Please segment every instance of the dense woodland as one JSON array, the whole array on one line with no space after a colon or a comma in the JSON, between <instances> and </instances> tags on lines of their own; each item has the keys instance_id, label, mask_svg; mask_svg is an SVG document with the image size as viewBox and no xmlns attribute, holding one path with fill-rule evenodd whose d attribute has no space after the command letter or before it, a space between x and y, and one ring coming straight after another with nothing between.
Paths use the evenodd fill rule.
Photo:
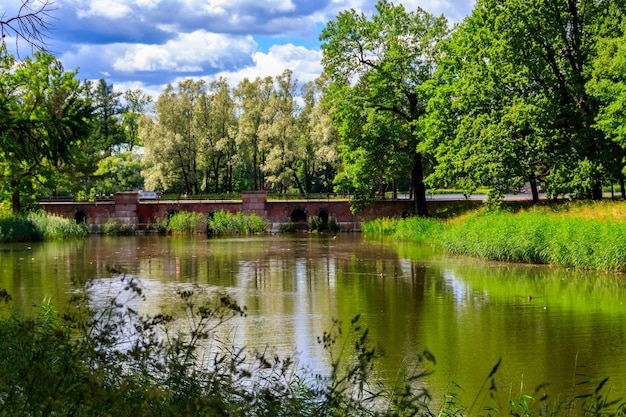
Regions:
<instances>
[{"instance_id":1,"label":"dense woodland","mask_svg":"<svg viewBox=\"0 0 626 417\"><path fill-rule=\"evenodd\" d=\"M626 150L626 74L625 1L617 0L477 0L472 14L453 28L443 16L434 16L421 9L411 10L380 0L372 17L348 9L326 24L321 35L324 72L316 81L303 84L289 70L275 77L246 79L235 85L223 78L208 82L191 78L169 86L156 98L139 91L120 92L104 80L80 81L78 72L65 70L55 57L43 49L22 60L8 53L5 44L0 52L0 198L16 212L32 206L41 197L68 195L89 201L119 191L142 189L186 195L262 190L284 193L350 192L356 210L390 190L409 189L415 198L417 214L427 215L425 193L428 188L454 187L468 193L487 186L496 199L527 184L537 199L539 190L553 196L601 199L603 187L623 184Z\"/></svg>"}]
</instances>

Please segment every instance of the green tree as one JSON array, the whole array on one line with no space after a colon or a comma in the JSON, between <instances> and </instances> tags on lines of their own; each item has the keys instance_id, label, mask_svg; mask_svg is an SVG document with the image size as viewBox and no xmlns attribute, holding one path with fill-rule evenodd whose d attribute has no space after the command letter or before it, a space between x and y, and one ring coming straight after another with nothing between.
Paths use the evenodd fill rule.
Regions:
<instances>
[{"instance_id":1,"label":"green tree","mask_svg":"<svg viewBox=\"0 0 626 417\"><path fill-rule=\"evenodd\" d=\"M148 95L144 94L141 90L128 90L124 92L123 99L125 103L121 116L121 126L125 138L124 142L127 151L133 152L136 146L141 146L139 139L139 121L142 116L147 110L153 99Z\"/></svg>"},{"instance_id":2,"label":"green tree","mask_svg":"<svg viewBox=\"0 0 626 417\"><path fill-rule=\"evenodd\" d=\"M199 137L201 146L200 159L204 172L205 191L209 193L212 189L216 193L224 189L229 192L233 192L233 167L235 163L236 151L236 144L235 140L236 128L235 103L227 79L220 78L210 83L208 91L199 98L197 111L195 113L195 127ZM224 183L222 187L222 178Z\"/></svg>"},{"instance_id":3,"label":"green tree","mask_svg":"<svg viewBox=\"0 0 626 417\"><path fill-rule=\"evenodd\" d=\"M339 159L338 150L338 134L331 122L328 107L324 105L325 95L329 80L327 76L323 75L315 80L305 84L302 89L302 98L304 102L304 106L299 115L299 127L301 147L304 153L299 161L301 174L304 179L304 186L307 193L323 191L328 192L332 190L335 169Z\"/></svg>"},{"instance_id":4,"label":"green tree","mask_svg":"<svg viewBox=\"0 0 626 417\"><path fill-rule=\"evenodd\" d=\"M96 152L100 155L103 151L105 157L112 155L114 152L119 151L119 147L125 140L124 133L121 126L120 119L124 109L121 101L122 93L114 91L114 85L106 83L105 79L100 79L95 85L88 81L89 94L94 110L92 121L92 134Z\"/></svg>"},{"instance_id":5,"label":"green tree","mask_svg":"<svg viewBox=\"0 0 626 417\"><path fill-rule=\"evenodd\" d=\"M321 35L324 69L331 79L329 97L333 110L332 114L342 141L343 159L346 172L358 172L360 176L341 175L339 181L347 179L353 183L357 197L354 208L360 208L370 200L373 181L388 179L401 173L412 177L417 213L423 216L427 215L426 199L424 181L424 150L420 146L422 134L417 128L419 119L425 114L427 98L422 92L423 84L432 78L438 41L447 34L447 24L443 16L436 18L421 9L410 12L385 0L380 0L376 5L376 13L370 18L353 10L342 12L324 28ZM350 167L357 162L359 167Z\"/></svg>"},{"instance_id":6,"label":"green tree","mask_svg":"<svg viewBox=\"0 0 626 417\"><path fill-rule=\"evenodd\" d=\"M74 160L89 132L88 119L93 111L83 96L80 82L75 79L76 72L66 72L60 62L52 55L36 51L33 57L17 63L11 55L0 55L0 105L2 109L0 117L0 181L3 192L11 196L13 212L20 212L22 205L21 198L32 198L37 187L47 187L53 190L56 177Z\"/></svg>"},{"instance_id":7,"label":"green tree","mask_svg":"<svg viewBox=\"0 0 626 417\"><path fill-rule=\"evenodd\" d=\"M250 171L252 175L251 184L253 190L261 190L265 189L264 175L261 169L265 159L265 153L261 147L260 129L265 122L264 110L268 105L274 87L272 77L256 78L253 82L246 78L240 82L234 92L234 96L237 103L238 123L236 140L238 149L238 157L241 165L250 167Z\"/></svg>"},{"instance_id":8,"label":"green tree","mask_svg":"<svg viewBox=\"0 0 626 417\"><path fill-rule=\"evenodd\" d=\"M96 179L95 188L96 192L108 195L121 191L139 190L143 188L144 182L141 172L142 168L141 158L136 154L129 151L118 153L102 159L98 163L98 167L94 174Z\"/></svg>"},{"instance_id":9,"label":"green tree","mask_svg":"<svg viewBox=\"0 0 626 417\"><path fill-rule=\"evenodd\" d=\"M598 42L605 37L620 34L621 6L615 1L538 0L531 2L519 0L478 0L472 14L457 28L439 69L443 71L431 105L434 109L428 122L439 126L430 128L429 137L436 138L438 164L434 180L459 181L469 190L478 185L492 186L496 196L527 181L533 184L542 179L545 191L555 195L567 193L575 196L597 199L602 198L602 184L615 177L616 156L621 151L594 126L600 103L584 88L589 80Z\"/></svg>"},{"instance_id":10,"label":"green tree","mask_svg":"<svg viewBox=\"0 0 626 417\"><path fill-rule=\"evenodd\" d=\"M291 70L287 70L275 78L275 87L262 114L263 120L259 129L259 137L261 141L261 148L265 156L262 168L267 184L280 192L287 191L294 182L300 193L304 195L304 189L301 182L296 174L296 165L302 153L298 142L297 107L295 98L296 84Z\"/></svg>"}]
</instances>

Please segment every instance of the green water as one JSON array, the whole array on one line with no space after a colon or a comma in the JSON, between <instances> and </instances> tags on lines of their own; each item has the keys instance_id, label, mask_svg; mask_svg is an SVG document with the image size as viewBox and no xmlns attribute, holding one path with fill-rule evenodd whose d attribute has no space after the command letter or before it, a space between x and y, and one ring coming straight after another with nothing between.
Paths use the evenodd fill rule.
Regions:
<instances>
[{"instance_id":1,"label":"green water","mask_svg":"<svg viewBox=\"0 0 626 417\"><path fill-rule=\"evenodd\" d=\"M416 356L426 348L437 358L433 373L421 381L438 402L449 388L469 407L498 359L503 361L495 376L495 403L501 404L524 393L533 394L535 386L547 381L553 382L544 390L554 399L558 393L583 394L593 389L606 376L613 397L626 397L626 286L623 276L548 267L498 263L447 255L428 246L364 240L361 235L341 234L336 238L313 235L218 238L125 237L121 238L94 237L79 241L0 245L0 286L13 296L12 307L29 312L32 305L48 299L61 308L88 280L95 280L94 303L117 291L120 274L138 278L148 297L146 302L132 301L141 312L156 314L173 301L176 288L193 284L227 292L248 309L248 317L237 321L228 333L237 345L260 349L268 345L282 355L296 355L299 367L319 373L327 369L328 361L317 340L336 318L348 323L357 313L386 354L376 371L377 378L387 382L398 380L404 368L423 369ZM590 384L578 384L590 378Z\"/></svg>"}]
</instances>

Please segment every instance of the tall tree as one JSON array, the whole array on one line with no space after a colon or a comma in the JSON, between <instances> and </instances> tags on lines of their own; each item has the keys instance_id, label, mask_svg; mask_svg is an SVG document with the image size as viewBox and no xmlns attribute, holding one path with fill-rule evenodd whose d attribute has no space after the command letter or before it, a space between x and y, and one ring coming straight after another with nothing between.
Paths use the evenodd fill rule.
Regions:
<instances>
[{"instance_id":1,"label":"tall tree","mask_svg":"<svg viewBox=\"0 0 626 417\"><path fill-rule=\"evenodd\" d=\"M51 55L40 52L34 52L34 59L29 58L17 63L12 56L4 55L0 57L0 102L2 109L0 117L0 183L3 190L11 195L13 211L18 212L21 208L21 197L30 194L37 184L49 186L64 166L72 161L89 132L88 120L92 110L87 100L84 99L80 83L75 77L76 73L65 71L60 62Z\"/></svg>"},{"instance_id":2,"label":"tall tree","mask_svg":"<svg viewBox=\"0 0 626 417\"><path fill-rule=\"evenodd\" d=\"M294 182L300 193L304 194L304 189L296 173L296 165L298 158L302 153L298 141L298 128L296 120L297 108L295 97L296 83L290 70L287 70L275 78L275 87L263 112L263 121L259 129L259 137L261 141L261 148L266 156L262 168L268 184L280 192L286 192Z\"/></svg>"},{"instance_id":3,"label":"tall tree","mask_svg":"<svg viewBox=\"0 0 626 417\"><path fill-rule=\"evenodd\" d=\"M437 42L447 34L447 21L442 17L434 17L422 9L410 12L385 0L380 0L376 5L376 13L370 18L353 10L341 12L335 20L328 22L321 35L324 69L332 81L329 95L333 108L333 117L343 142L344 164L348 172L350 164L355 163L350 154L359 154L359 171L367 170L367 178L387 177L392 172L404 172L411 175L414 189L416 210L420 216L428 215L424 181L424 150L418 147L423 137L417 128L419 119L425 114L427 98L421 91L422 85L433 77ZM355 209L368 202L369 190L356 188L357 196ZM379 134L393 133L387 137L375 137Z\"/></svg>"},{"instance_id":4,"label":"tall tree","mask_svg":"<svg viewBox=\"0 0 626 417\"><path fill-rule=\"evenodd\" d=\"M227 79L220 78L210 83L208 90L198 101L198 108L195 114L195 126L200 140L201 148L200 157L204 170L205 192L220 192L224 187L228 192L232 192L232 172L236 151L235 137L236 128L235 103ZM225 185L221 184L222 178Z\"/></svg>"},{"instance_id":5,"label":"tall tree","mask_svg":"<svg viewBox=\"0 0 626 417\"><path fill-rule=\"evenodd\" d=\"M300 147L304 152L300 159L300 169L304 178L304 185L307 193L320 191L331 192L335 170L339 158L338 151L338 134L331 122L328 108L325 104L325 94L329 81L327 76L323 75L315 80L305 84L302 89L302 98L304 102L304 106L299 115L300 135Z\"/></svg>"},{"instance_id":6,"label":"tall tree","mask_svg":"<svg viewBox=\"0 0 626 417\"><path fill-rule=\"evenodd\" d=\"M182 183L182 192L189 194L199 194L202 171L199 165L199 140L194 127L198 101L206 93L204 82L187 79L179 82L177 91L172 85L168 85L165 90L159 97L156 104L156 115L152 118L145 118L140 129L140 137L145 149L144 159L147 167L145 173L147 187L155 189L164 187L168 189L174 187L178 182Z\"/></svg>"},{"instance_id":7,"label":"tall tree","mask_svg":"<svg viewBox=\"0 0 626 417\"><path fill-rule=\"evenodd\" d=\"M252 190L261 190L265 189L264 175L261 168L264 163L265 155L261 145L260 128L265 121L264 109L268 106L273 90L273 81L271 77L259 78L251 81L247 78L240 82L234 92L234 96L237 102L238 125L236 138L238 146L240 160L247 161L249 161L250 169L252 176Z\"/></svg>"},{"instance_id":8,"label":"tall tree","mask_svg":"<svg viewBox=\"0 0 626 417\"><path fill-rule=\"evenodd\" d=\"M123 131L125 139L125 146L127 151L133 152L136 146L141 146L139 139L139 121L142 115L148 110L148 106L152 103L152 99L149 95L145 94L140 90L126 90L123 95L123 100L125 103L121 116L121 127Z\"/></svg>"},{"instance_id":9,"label":"tall tree","mask_svg":"<svg viewBox=\"0 0 626 417\"><path fill-rule=\"evenodd\" d=\"M456 62L439 65L449 73L442 76L438 96L439 115L446 115L449 125L439 131L450 135L439 142L437 171L444 178L451 171L456 177L496 188L499 182L504 188L526 181L535 182L542 179L545 191L554 194L564 194L597 199L602 198L602 184L614 176L614 155L619 149L605 137L595 124L600 104L585 88L590 76L598 41L605 37L620 34L623 10L618 1L539 0L531 2L520 0L478 0L472 14L458 27L448 54ZM442 99L442 90L448 99Z\"/></svg>"}]
</instances>

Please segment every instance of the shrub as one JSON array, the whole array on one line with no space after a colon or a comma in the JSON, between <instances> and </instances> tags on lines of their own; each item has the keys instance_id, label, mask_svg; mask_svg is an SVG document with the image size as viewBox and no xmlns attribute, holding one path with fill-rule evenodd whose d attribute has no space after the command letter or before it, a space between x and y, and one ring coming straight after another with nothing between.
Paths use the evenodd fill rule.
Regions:
<instances>
[{"instance_id":1,"label":"shrub","mask_svg":"<svg viewBox=\"0 0 626 417\"><path fill-rule=\"evenodd\" d=\"M201 224L205 222L205 216L200 213L183 211L174 214L168 219L166 229L169 232L173 234L195 234L200 228Z\"/></svg>"},{"instance_id":2,"label":"shrub","mask_svg":"<svg viewBox=\"0 0 626 417\"><path fill-rule=\"evenodd\" d=\"M265 220L255 214L246 215L241 212L238 212L234 214L226 211L219 211L210 214L207 220L207 229L208 233L217 235L232 234L249 234L266 232L269 228L269 223Z\"/></svg>"},{"instance_id":3,"label":"shrub","mask_svg":"<svg viewBox=\"0 0 626 417\"><path fill-rule=\"evenodd\" d=\"M114 219L109 219L103 226L102 232L107 235L118 236L127 236L136 234L136 231L133 225L127 224L123 224L119 222Z\"/></svg>"}]
</instances>

